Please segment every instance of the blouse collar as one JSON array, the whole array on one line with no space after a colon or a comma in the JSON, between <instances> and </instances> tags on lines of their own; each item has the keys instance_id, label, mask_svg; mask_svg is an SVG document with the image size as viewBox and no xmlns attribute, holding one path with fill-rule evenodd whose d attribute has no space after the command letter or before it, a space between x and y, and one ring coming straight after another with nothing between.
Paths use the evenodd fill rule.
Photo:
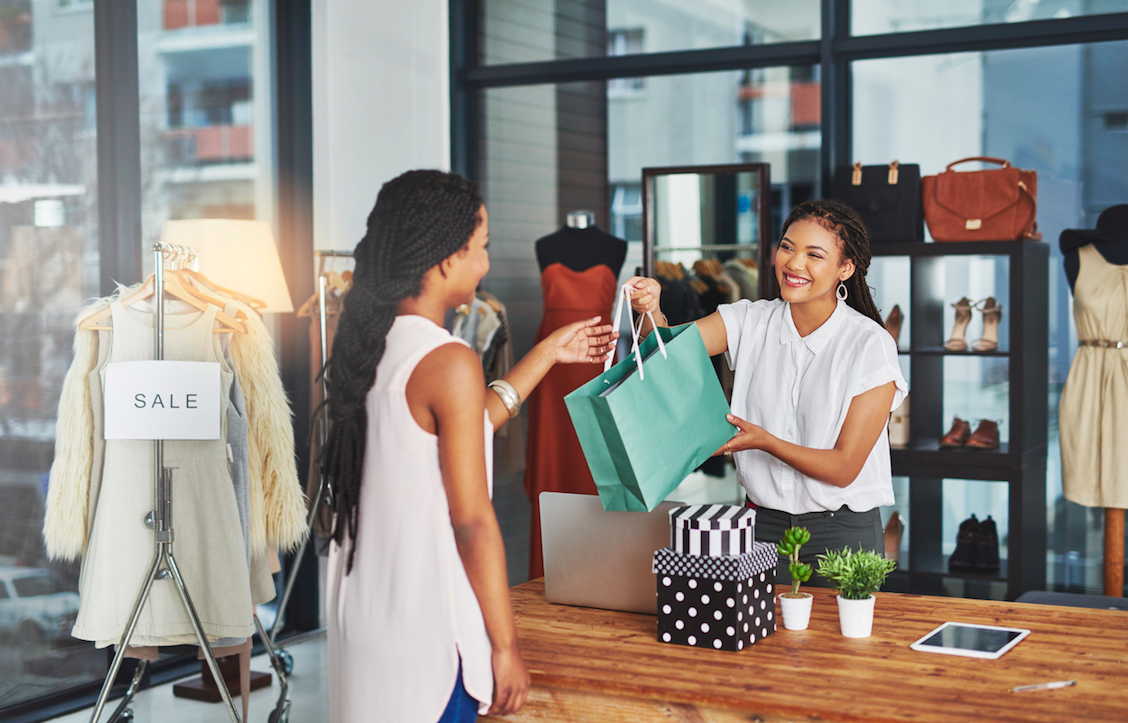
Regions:
<instances>
[{"instance_id":1,"label":"blouse collar","mask_svg":"<svg viewBox=\"0 0 1128 723\"><path fill-rule=\"evenodd\" d=\"M785 344L802 341L811 352L817 354L826 347L842 323L847 313L847 303L838 299L835 311L831 315L823 324L805 337L799 335L792 316L790 303L786 303L785 323L781 326L780 343Z\"/></svg>"}]
</instances>

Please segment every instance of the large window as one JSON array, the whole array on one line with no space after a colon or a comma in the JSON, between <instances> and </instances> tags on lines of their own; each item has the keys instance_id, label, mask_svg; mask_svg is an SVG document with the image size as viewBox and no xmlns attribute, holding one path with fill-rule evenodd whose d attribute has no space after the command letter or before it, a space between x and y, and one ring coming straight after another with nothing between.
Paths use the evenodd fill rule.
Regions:
<instances>
[{"instance_id":1,"label":"large window","mask_svg":"<svg viewBox=\"0 0 1128 723\"><path fill-rule=\"evenodd\" d=\"M624 274L637 267L641 218L640 169L646 166L761 161L771 163L773 230L778 233L780 217L802 200L826 195L834 167L855 161L919 163L924 174L937 173L955 159L978 155L998 156L1039 173L1038 223L1051 252L1050 273L1041 292L1050 310L1050 441L1047 484L1048 582L1050 588L1099 593L1103 515L1065 501L1061 492L1056 405L1076 347L1069 294L1056 241L1063 228L1091 228L1102 209L1128 199L1128 5L1125 0L963 0L947 3L889 0L711 3L600 1L546 4L506 0L481 0L460 32L472 38L455 79L456 93L466 91L473 117L454 115L456 166L483 181L503 264L486 279L503 295L512 290L519 302L515 338L527 349L540 312L532 241L561 224L568 209L593 208L598 223L632 242ZM1006 369L996 359L946 360L943 415L1001 420L1001 438L1008 438ZM949 480L944 486L943 534L945 551L954 547L957 524L974 510L1000 521L1005 555L1006 497L1001 485ZM1007 285L1009 268L996 258L965 258L946 265L945 290L953 302L965 295L976 301ZM884 313L908 296L906 259L876 260L871 277ZM895 494L907 500L907 480L898 479ZM536 136L536 150L524 146L530 132Z\"/></svg>"},{"instance_id":2,"label":"large window","mask_svg":"<svg viewBox=\"0 0 1128 723\"><path fill-rule=\"evenodd\" d=\"M1128 3L1124 0L948 0L941 2L926 0L851 0L851 30L856 35L881 34L966 26L1011 23L1047 19L1064 19L1078 16L1128 12Z\"/></svg>"},{"instance_id":3,"label":"large window","mask_svg":"<svg viewBox=\"0 0 1128 723\"><path fill-rule=\"evenodd\" d=\"M272 105L267 0L136 0L139 136L116 135L110 157L123 158L140 151L142 229L135 247L105 233L106 219L100 219L100 191L127 206L138 200L116 188L99 189L99 149L97 95L106 90L95 74L95 4L90 0L0 0L0 329L5 343L0 348L0 717L26 712L66 689L100 685L107 671L108 652L70 637L78 607L79 562L60 564L47 560L42 534L48 475L55 453L56 418L64 376L71 364L75 317L85 302L106 292L108 281L132 282L138 266L148 270L152 255L141 251L159 237L165 219L202 217L270 218L274 208L270 122L257 129L255 119L269 118ZM116 254L119 275L106 260ZM131 600L139 590L122 590ZM129 177L128 164L116 172Z\"/></svg>"},{"instance_id":4,"label":"large window","mask_svg":"<svg viewBox=\"0 0 1128 723\"><path fill-rule=\"evenodd\" d=\"M90 10L61 13L51 3L5 0L0 7L0 193L0 361L0 709L101 677L105 669L105 654L69 638L77 607L78 565L49 564L41 541L47 476L54 454L55 418L65 372L70 364L74 319L84 300L99 294L96 138L94 119L94 29Z\"/></svg>"},{"instance_id":5,"label":"large window","mask_svg":"<svg viewBox=\"0 0 1128 723\"><path fill-rule=\"evenodd\" d=\"M271 87L268 72L269 48L261 28L267 12L253 13L254 7L265 3L206 0L165 0L150 4L163 12L140 12L138 25L141 104L143 231L146 242L158 240L165 220L199 218L269 219L273 209L269 201L271 184L270 123L255 124L256 118L269 118Z\"/></svg>"},{"instance_id":6,"label":"large window","mask_svg":"<svg viewBox=\"0 0 1128 723\"><path fill-rule=\"evenodd\" d=\"M818 39L820 30L818 0L738 0L734 2L683 2L679 0L565 0L549 3L532 0L482 0L482 61L487 64L527 62L606 55L619 55L785 42Z\"/></svg>"}]
</instances>

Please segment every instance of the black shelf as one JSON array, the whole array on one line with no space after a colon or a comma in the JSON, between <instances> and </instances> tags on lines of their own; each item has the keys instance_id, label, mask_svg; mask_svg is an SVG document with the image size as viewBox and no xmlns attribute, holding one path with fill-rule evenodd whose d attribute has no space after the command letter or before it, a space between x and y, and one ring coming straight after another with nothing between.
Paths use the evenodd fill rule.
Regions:
<instances>
[{"instance_id":1,"label":"black shelf","mask_svg":"<svg viewBox=\"0 0 1128 723\"><path fill-rule=\"evenodd\" d=\"M892 242L874 243L871 248L873 257L905 256L918 257L966 256L1012 256L1022 252L1015 247L1028 245L1048 247L1045 242L1029 241L985 241L963 242Z\"/></svg>"},{"instance_id":2,"label":"black shelf","mask_svg":"<svg viewBox=\"0 0 1128 723\"><path fill-rule=\"evenodd\" d=\"M959 243L902 242L873 244L874 257L909 257L911 301L901 309L910 317L908 347L898 352L910 365L910 438L915 441L907 448L891 449L892 474L909 478L908 563L896 572L896 588L915 593L943 594L942 578L1006 583L1006 599L1014 600L1025 591L1045 589L1046 509L1045 498L1048 397L1048 244L1039 242L991 241ZM1009 440L995 450L939 449L938 441L951 424L943 406L945 360L963 357L1002 359L1007 368ZM1008 529L1002 532L1008 539L1009 558L998 571L949 570L943 550L943 479L964 479L1008 484ZM1009 287L997 289L995 296L1008 308L1000 323L1006 348L988 352L951 352L942 348L951 329L945 327L945 312L952 299L945 298L944 269L947 257L998 256L1007 258Z\"/></svg>"},{"instance_id":3,"label":"black shelf","mask_svg":"<svg viewBox=\"0 0 1128 723\"><path fill-rule=\"evenodd\" d=\"M898 353L902 355L916 354L930 356L971 357L998 357L1005 358L1010 356L1009 350L1001 349L990 351L954 351L946 350L941 346L937 347L910 348L908 349L898 348Z\"/></svg>"},{"instance_id":4,"label":"black shelf","mask_svg":"<svg viewBox=\"0 0 1128 723\"><path fill-rule=\"evenodd\" d=\"M907 477L922 476L991 481L1010 481L1023 467L1023 455L1011 452L1010 443L1002 443L997 450L979 450L968 448L940 449L937 440L904 448L891 448L892 475Z\"/></svg>"},{"instance_id":5,"label":"black shelf","mask_svg":"<svg viewBox=\"0 0 1128 723\"><path fill-rule=\"evenodd\" d=\"M930 555L921 560L914 560L914 565L908 572L917 575L926 575L935 577L1002 582L1008 582L1008 562L1006 558L1001 559L999 568L990 570L970 568L962 569L949 569L949 555Z\"/></svg>"}]
</instances>

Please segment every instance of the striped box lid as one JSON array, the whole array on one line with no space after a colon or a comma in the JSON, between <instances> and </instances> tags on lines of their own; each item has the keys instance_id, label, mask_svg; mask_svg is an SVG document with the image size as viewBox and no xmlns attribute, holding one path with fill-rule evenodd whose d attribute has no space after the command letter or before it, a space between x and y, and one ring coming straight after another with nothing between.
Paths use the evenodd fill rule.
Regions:
<instances>
[{"instance_id":1,"label":"striped box lid","mask_svg":"<svg viewBox=\"0 0 1128 723\"><path fill-rule=\"evenodd\" d=\"M696 505L677 507L669 510L670 526L675 529L685 528L707 530L736 530L755 526L755 510L741 505Z\"/></svg>"}]
</instances>

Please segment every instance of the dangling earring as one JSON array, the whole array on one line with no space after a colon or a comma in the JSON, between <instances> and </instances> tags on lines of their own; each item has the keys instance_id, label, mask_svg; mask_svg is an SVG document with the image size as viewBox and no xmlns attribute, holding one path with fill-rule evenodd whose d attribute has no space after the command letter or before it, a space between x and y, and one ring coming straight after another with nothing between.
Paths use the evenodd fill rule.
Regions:
<instances>
[{"instance_id":1,"label":"dangling earring","mask_svg":"<svg viewBox=\"0 0 1128 723\"><path fill-rule=\"evenodd\" d=\"M836 296L839 300L844 301L847 299L848 294L848 290L843 280L840 282L836 290Z\"/></svg>"}]
</instances>

